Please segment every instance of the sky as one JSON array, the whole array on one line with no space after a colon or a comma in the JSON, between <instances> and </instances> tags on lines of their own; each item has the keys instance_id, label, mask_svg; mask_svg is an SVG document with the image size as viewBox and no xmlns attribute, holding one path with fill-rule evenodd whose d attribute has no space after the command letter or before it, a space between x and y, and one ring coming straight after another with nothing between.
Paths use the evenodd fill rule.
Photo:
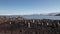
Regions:
<instances>
[{"instance_id":1,"label":"sky","mask_svg":"<svg viewBox=\"0 0 60 34\"><path fill-rule=\"evenodd\" d=\"M41 14L54 13L54 12L57 13L55 12L59 13L60 11L60 0L0 0L0 15L24 15L37 14Z\"/></svg>"}]
</instances>

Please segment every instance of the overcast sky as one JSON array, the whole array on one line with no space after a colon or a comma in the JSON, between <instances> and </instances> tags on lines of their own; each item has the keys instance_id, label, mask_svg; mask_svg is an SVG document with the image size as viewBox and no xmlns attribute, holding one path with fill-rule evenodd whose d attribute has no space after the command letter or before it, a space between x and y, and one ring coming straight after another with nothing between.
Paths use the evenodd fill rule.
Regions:
<instances>
[{"instance_id":1,"label":"overcast sky","mask_svg":"<svg viewBox=\"0 0 60 34\"><path fill-rule=\"evenodd\" d=\"M23 15L36 14L42 14L40 13L44 14L49 13L60 12L60 0L0 0L0 15Z\"/></svg>"}]
</instances>

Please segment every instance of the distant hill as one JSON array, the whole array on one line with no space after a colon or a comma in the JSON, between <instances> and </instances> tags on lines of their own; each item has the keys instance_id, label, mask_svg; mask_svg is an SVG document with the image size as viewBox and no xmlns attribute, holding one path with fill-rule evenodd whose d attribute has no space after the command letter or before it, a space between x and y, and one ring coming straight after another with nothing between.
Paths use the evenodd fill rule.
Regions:
<instances>
[{"instance_id":1,"label":"distant hill","mask_svg":"<svg viewBox=\"0 0 60 34\"><path fill-rule=\"evenodd\" d=\"M60 14L56 14L55 16L60 16Z\"/></svg>"},{"instance_id":2,"label":"distant hill","mask_svg":"<svg viewBox=\"0 0 60 34\"><path fill-rule=\"evenodd\" d=\"M60 16L60 13L49 13L51 14L47 14L50 16Z\"/></svg>"}]
</instances>

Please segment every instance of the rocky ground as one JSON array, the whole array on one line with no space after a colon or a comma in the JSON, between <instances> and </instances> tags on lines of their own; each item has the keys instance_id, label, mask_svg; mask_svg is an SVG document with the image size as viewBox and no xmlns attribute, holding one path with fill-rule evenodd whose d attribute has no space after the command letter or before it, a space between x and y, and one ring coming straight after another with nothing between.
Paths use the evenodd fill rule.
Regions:
<instances>
[{"instance_id":1,"label":"rocky ground","mask_svg":"<svg viewBox=\"0 0 60 34\"><path fill-rule=\"evenodd\" d=\"M21 17L17 18L12 18L0 17L0 34L60 34L60 20L55 20L43 19L42 20L38 19L32 19L28 20L30 19L25 19Z\"/></svg>"}]
</instances>

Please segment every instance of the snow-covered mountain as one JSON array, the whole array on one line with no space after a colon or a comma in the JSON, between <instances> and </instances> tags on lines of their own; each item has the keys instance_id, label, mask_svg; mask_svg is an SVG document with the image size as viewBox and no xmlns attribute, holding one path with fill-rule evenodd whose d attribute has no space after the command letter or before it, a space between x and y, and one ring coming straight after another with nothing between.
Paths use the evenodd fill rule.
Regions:
<instances>
[{"instance_id":1,"label":"snow-covered mountain","mask_svg":"<svg viewBox=\"0 0 60 34\"><path fill-rule=\"evenodd\" d=\"M49 13L51 14L47 14L50 16L60 16L60 13Z\"/></svg>"},{"instance_id":2,"label":"snow-covered mountain","mask_svg":"<svg viewBox=\"0 0 60 34\"><path fill-rule=\"evenodd\" d=\"M4 16L12 18L15 18L20 16L21 17L29 19L49 19L56 20L60 20L60 13L51 13L47 14L38 14L26 15L7 15L9 16L4 15ZM2 16L2 15L1 14L1 16Z\"/></svg>"},{"instance_id":3,"label":"snow-covered mountain","mask_svg":"<svg viewBox=\"0 0 60 34\"><path fill-rule=\"evenodd\" d=\"M56 16L60 16L60 12L59 14L54 15Z\"/></svg>"},{"instance_id":4,"label":"snow-covered mountain","mask_svg":"<svg viewBox=\"0 0 60 34\"><path fill-rule=\"evenodd\" d=\"M35 15L42 16L40 15L47 16L60 16L60 13L49 13L47 14L32 14L33 16Z\"/></svg>"}]
</instances>

